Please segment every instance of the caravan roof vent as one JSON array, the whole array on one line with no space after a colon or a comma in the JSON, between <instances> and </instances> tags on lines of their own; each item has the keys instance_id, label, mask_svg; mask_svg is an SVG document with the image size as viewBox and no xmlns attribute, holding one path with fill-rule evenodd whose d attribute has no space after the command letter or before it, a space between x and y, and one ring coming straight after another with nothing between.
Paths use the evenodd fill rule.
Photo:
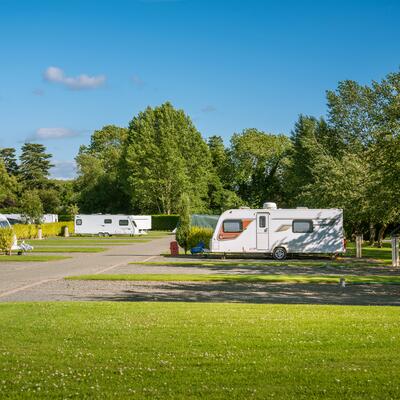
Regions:
<instances>
[{"instance_id":1,"label":"caravan roof vent","mask_svg":"<svg viewBox=\"0 0 400 400\"><path fill-rule=\"evenodd\" d=\"M246 206L240 206L239 209L250 209L250 207Z\"/></svg>"},{"instance_id":2,"label":"caravan roof vent","mask_svg":"<svg viewBox=\"0 0 400 400\"><path fill-rule=\"evenodd\" d=\"M267 202L263 204L263 209L277 209L277 207L276 203L272 202Z\"/></svg>"}]
</instances>

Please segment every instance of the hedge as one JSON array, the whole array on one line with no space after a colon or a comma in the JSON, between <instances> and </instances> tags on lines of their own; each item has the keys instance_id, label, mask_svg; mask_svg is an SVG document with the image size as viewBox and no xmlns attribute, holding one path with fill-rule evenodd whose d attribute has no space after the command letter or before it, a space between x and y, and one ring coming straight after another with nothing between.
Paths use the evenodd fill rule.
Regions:
<instances>
[{"instance_id":1,"label":"hedge","mask_svg":"<svg viewBox=\"0 0 400 400\"><path fill-rule=\"evenodd\" d=\"M5 254L11 254L11 248L13 244L13 239L14 233L12 229L8 228L3 228L1 229L0 230L0 251Z\"/></svg>"},{"instance_id":2,"label":"hedge","mask_svg":"<svg viewBox=\"0 0 400 400\"><path fill-rule=\"evenodd\" d=\"M44 237L53 236L60 236L64 234L65 227L68 227L69 233L74 233L74 222L57 222L55 223L41 224L43 238ZM18 239L33 239L38 237L38 226L33 224L17 224L13 225L13 229Z\"/></svg>"},{"instance_id":3,"label":"hedge","mask_svg":"<svg viewBox=\"0 0 400 400\"><path fill-rule=\"evenodd\" d=\"M190 249L196 246L202 241L205 245L206 248L209 248L211 239L213 234L213 229L209 228L201 227L191 227L191 228L188 241L188 245L189 249Z\"/></svg>"},{"instance_id":4,"label":"hedge","mask_svg":"<svg viewBox=\"0 0 400 400\"><path fill-rule=\"evenodd\" d=\"M179 218L179 216L177 215L152 215L152 230L170 231L174 230L177 226Z\"/></svg>"}]
</instances>

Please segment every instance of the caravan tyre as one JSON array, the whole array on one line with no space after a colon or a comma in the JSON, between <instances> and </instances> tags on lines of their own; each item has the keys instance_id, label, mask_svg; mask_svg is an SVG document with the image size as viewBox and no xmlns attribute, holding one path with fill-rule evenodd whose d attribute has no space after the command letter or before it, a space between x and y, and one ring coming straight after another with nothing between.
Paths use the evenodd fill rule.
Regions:
<instances>
[{"instance_id":1,"label":"caravan tyre","mask_svg":"<svg viewBox=\"0 0 400 400\"><path fill-rule=\"evenodd\" d=\"M287 252L285 248L283 247L278 247L273 250L273 258L280 261L286 259L287 255Z\"/></svg>"}]
</instances>

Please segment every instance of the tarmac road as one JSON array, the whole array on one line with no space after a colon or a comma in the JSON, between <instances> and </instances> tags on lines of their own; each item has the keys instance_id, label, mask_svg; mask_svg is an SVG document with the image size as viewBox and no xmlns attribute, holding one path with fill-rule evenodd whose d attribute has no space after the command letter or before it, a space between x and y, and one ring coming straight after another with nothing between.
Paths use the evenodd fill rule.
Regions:
<instances>
[{"instance_id":1,"label":"tarmac road","mask_svg":"<svg viewBox=\"0 0 400 400\"><path fill-rule=\"evenodd\" d=\"M112 246L109 250L99 253L73 253L67 254L73 258L64 260L45 262L0 262L0 301L9 301L22 300L24 291L28 291L37 286L50 282L60 280L66 276L110 272L114 269L127 264L133 261L141 261L154 259L162 253L167 251L172 237L168 235L164 238L153 239L145 243L136 242L130 245L116 246Z\"/></svg>"}]
</instances>

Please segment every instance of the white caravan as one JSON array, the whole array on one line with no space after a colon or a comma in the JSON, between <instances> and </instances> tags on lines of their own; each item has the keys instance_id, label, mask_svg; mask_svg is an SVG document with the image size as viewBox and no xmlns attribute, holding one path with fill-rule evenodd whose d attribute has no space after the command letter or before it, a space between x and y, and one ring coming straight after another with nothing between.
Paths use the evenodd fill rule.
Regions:
<instances>
[{"instance_id":1,"label":"white caravan","mask_svg":"<svg viewBox=\"0 0 400 400\"><path fill-rule=\"evenodd\" d=\"M74 220L75 230L75 234L90 234L107 236L114 235L138 235L140 232L131 216L127 215L117 215L101 214L85 215L81 214L75 216Z\"/></svg>"},{"instance_id":2,"label":"white caravan","mask_svg":"<svg viewBox=\"0 0 400 400\"><path fill-rule=\"evenodd\" d=\"M21 214L4 214L5 217L9 220L10 224L14 225L15 224L20 224L31 223L28 218ZM41 218L41 223L45 224L47 223L51 223L58 222L58 215L56 214L44 214Z\"/></svg>"},{"instance_id":3,"label":"white caravan","mask_svg":"<svg viewBox=\"0 0 400 400\"><path fill-rule=\"evenodd\" d=\"M132 215L130 216L135 222L137 227L141 233L147 233L147 231L152 229L152 217L149 215Z\"/></svg>"},{"instance_id":4,"label":"white caravan","mask_svg":"<svg viewBox=\"0 0 400 400\"><path fill-rule=\"evenodd\" d=\"M301 207L294 209L277 209L276 203L265 203L262 209L252 209L244 208L225 211L219 218L210 243L210 251L217 253L262 253L272 255L276 260L284 260L288 254L316 254L321 253L336 254L345 252L345 244L343 230L343 212L339 209L309 209Z\"/></svg>"}]
</instances>

